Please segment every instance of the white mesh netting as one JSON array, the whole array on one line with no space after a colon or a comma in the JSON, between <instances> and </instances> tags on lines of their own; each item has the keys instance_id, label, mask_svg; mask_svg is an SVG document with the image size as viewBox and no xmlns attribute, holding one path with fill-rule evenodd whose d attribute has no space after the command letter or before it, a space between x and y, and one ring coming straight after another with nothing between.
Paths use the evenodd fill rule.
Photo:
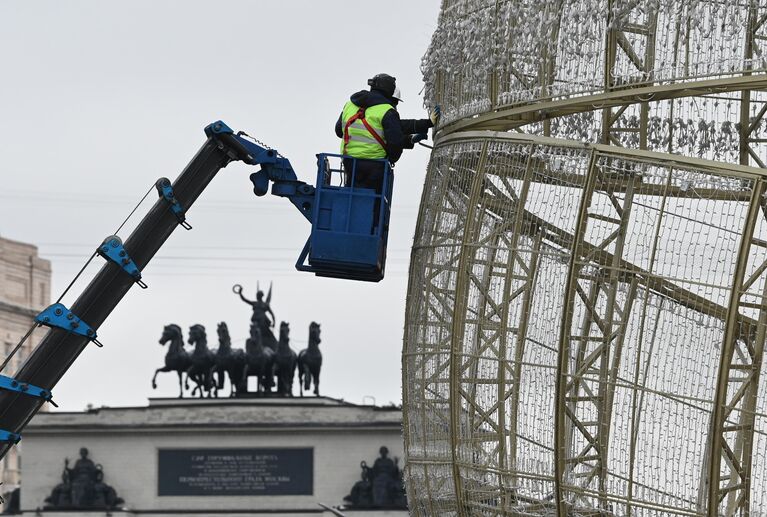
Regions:
<instances>
[{"instance_id":1,"label":"white mesh netting","mask_svg":"<svg viewBox=\"0 0 767 517\"><path fill-rule=\"evenodd\" d=\"M765 197L764 155L765 64L761 49L767 1L643 0L444 0L438 28L423 62L428 102L442 104L445 113L427 175L412 255L403 357L406 476L412 515L767 515L767 381L760 375L767 325L767 204Z\"/></svg>"}]
</instances>

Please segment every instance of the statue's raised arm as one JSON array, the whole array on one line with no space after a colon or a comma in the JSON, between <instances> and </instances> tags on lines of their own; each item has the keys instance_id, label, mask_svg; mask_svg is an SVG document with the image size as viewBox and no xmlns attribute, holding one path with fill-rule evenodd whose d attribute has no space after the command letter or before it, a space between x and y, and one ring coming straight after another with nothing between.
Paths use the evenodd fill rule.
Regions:
<instances>
[{"instance_id":1,"label":"statue's raised arm","mask_svg":"<svg viewBox=\"0 0 767 517\"><path fill-rule=\"evenodd\" d=\"M242 293L243 289L241 285L239 284L235 284L232 289L235 294L239 295L240 299L244 302L252 306L255 302L251 301L244 297Z\"/></svg>"}]
</instances>

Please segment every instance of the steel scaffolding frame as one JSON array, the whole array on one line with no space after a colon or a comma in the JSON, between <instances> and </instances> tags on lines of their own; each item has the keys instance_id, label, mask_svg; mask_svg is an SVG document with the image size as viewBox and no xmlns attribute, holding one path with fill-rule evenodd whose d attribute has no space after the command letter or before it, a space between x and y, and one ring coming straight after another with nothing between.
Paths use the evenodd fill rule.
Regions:
<instances>
[{"instance_id":1,"label":"steel scaffolding frame","mask_svg":"<svg viewBox=\"0 0 767 517\"><path fill-rule=\"evenodd\" d=\"M431 279L446 272L456 275L481 262L490 267L482 273L461 275L462 289L450 290L427 283L440 304L441 323L451 330L432 352L450 357L417 383L418 391L428 384L449 384L448 397L420 408L423 415L449 413L449 462L455 486L457 514L470 516L479 509L464 497L464 469L472 465L460 451L477 449L477 443L493 443L498 476L497 506L481 506L504 515L520 515L519 504L526 504L526 512L552 512L552 503L514 494L515 480L527 474L506 467L521 443L515 429L520 393L515 387L523 374L524 345L514 348L514 360L507 361L509 333L517 333L516 343L524 343L542 244L571 251L570 278L565 297L566 305L558 364L557 415L555 491L559 515L586 514L584 507L594 506L594 515L604 515L617 500L606 492L607 474L605 467L614 387L622 381L617 374L628 315L642 290L728 323L727 329L754 329L753 343L763 343L767 319L767 309L760 303L758 320L751 318L732 308L755 308L754 302L732 302L727 307L717 304L620 258L634 195L661 196L664 201L678 192L667 182L659 188L626 178L607 178L598 160L631 159L637 164L689 167L711 174L720 174L754 182L748 196L749 222L764 211L763 183L767 173L748 166L729 166L713 162L598 144L587 146L539 136L472 132L445 137L440 146L456 145L466 141L507 141L526 146L527 158L521 175L511 171L507 177L520 183L519 189L507 188L505 195L488 185L483 174L473 174L469 186L445 182L441 199L464 198L441 212L466 222L443 233L436 232L428 250L447 245L459 249L448 262L429 263ZM559 182L581 186L580 217L576 233L568 233L524 209L534 180L552 184L557 178L551 169L545 181L540 181L546 165L535 158L535 146L578 149L588 148L590 159L581 183L568 172L559 173ZM752 371L747 378L737 381L742 387L723 406L723 433L737 433L735 449L742 459L750 451L754 417L752 392L758 387L758 371ZM461 347L466 323L483 323L493 334L468 356ZM759 365L763 348L733 341L733 369L745 370L746 356ZM481 408L463 384L493 383L498 392L492 408ZM767 261L743 269L740 293L766 283ZM614 228L596 245L585 241L582 231L594 219ZM497 376L479 377L476 360L490 351L501 366ZM478 312L473 319L465 317L469 287L473 285L483 296L484 313ZM504 283L503 295L493 300L487 294L488 279L499 274L514 281ZM608 198L614 217L588 212L595 194ZM490 213L503 224L479 239L479 215ZM521 319L513 325L503 307L519 297L524 299ZM635 500L630 507L690 515L701 514ZM425 373L424 364L434 359L432 354L422 351L405 355L417 359L416 368ZM739 264L751 253L750 246L767 247L767 243L752 237L738 258ZM483 142L475 167L476 172L487 167L488 144ZM495 253L483 261L477 260L477 250L488 242ZM584 421L582 406L594 406L598 421ZM534 244L525 262L520 239L530 239ZM746 489L727 504L747 505ZM575 305L585 308L580 323L572 318ZM462 440L468 424L481 436ZM735 484L726 476L723 492L733 494ZM733 423L730 414L740 404L740 422ZM744 202L743 191L737 191L729 199ZM498 248L510 250L504 261L499 259ZM600 296L608 301L606 306L595 302ZM573 349L574 361L566 361ZM511 423L502 429L497 422ZM748 463L735 462L746 470ZM620 286L626 294L619 300ZM573 506L572 500L587 503ZM599 504L587 504L590 497Z\"/></svg>"},{"instance_id":2,"label":"steel scaffolding frame","mask_svg":"<svg viewBox=\"0 0 767 517\"><path fill-rule=\"evenodd\" d=\"M403 355L403 392L409 499L413 515L635 515L746 516L766 512L767 386L761 374L767 330L767 142L767 60L767 0L745 0L731 5L711 0L555 0L537 3L520 0L444 0L439 28L425 61L428 99L442 104L447 117L436 135L412 254ZM576 28L587 57L578 63L568 36ZM469 53L471 44L485 44L492 58L475 61ZM598 11L575 25L567 17L584 6ZM686 347L712 354L699 364L684 354ZM657 482L648 474L654 467L666 476L676 467L676 478ZM660 422L655 410L669 406L673 425ZM676 441L665 451L657 440L665 431ZM676 367L687 384L674 384ZM521 30L528 16L533 30ZM673 371L660 371L664 359Z\"/></svg>"}]
</instances>

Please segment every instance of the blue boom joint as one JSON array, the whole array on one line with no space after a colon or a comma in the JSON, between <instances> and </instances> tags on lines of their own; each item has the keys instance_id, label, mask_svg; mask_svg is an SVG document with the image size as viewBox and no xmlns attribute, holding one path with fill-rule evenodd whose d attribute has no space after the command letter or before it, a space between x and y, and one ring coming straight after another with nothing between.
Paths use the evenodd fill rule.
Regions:
<instances>
[{"instance_id":1,"label":"blue boom joint","mask_svg":"<svg viewBox=\"0 0 767 517\"><path fill-rule=\"evenodd\" d=\"M50 402L54 405L52 398L52 393L48 390L26 383L17 380L13 378L2 375L0 375L0 389L17 392L26 395L39 398L45 401Z\"/></svg>"},{"instance_id":2,"label":"blue boom joint","mask_svg":"<svg viewBox=\"0 0 767 517\"><path fill-rule=\"evenodd\" d=\"M0 442L12 444L17 444L21 439L21 435L19 434L4 430L0 430Z\"/></svg>"},{"instance_id":3,"label":"blue boom joint","mask_svg":"<svg viewBox=\"0 0 767 517\"><path fill-rule=\"evenodd\" d=\"M61 303L55 303L44 310L35 317L35 323L52 328L57 328L65 330L70 333L86 337L99 347L103 346L97 339L97 334L93 329L74 314Z\"/></svg>"},{"instance_id":4,"label":"blue boom joint","mask_svg":"<svg viewBox=\"0 0 767 517\"><path fill-rule=\"evenodd\" d=\"M112 262L117 265L126 273L133 278L137 285L146 290L147 286L142 280L142 276L140 270L125 250L121 239L114 234L104 239L103 243L97 248L97 253L105 259Z\"/></svg>"},{"instance_id":5,"label":"blue boom joint","mask_svg":"<svg viewBox=\"0 0 767 517\"><path fill-rule=\"evenodd\" d=\"M155 185L161 198L165 199L168 203L179 224L186 230L191 230L193 227L186 222L185 213L185 209L175 197L171 183L168 178L159 178Z\"/></svg>"}]
</instances>

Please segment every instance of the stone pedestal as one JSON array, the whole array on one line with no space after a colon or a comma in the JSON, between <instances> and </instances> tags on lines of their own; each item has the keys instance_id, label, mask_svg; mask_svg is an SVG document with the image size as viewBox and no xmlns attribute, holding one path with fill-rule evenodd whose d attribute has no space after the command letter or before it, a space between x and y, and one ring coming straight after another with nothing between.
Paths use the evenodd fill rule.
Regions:
<instances>
[{"instance_id":1,"label":"stone pedestal","mask_svg":"<svg viewBox=\"0 0 767 517\"><path fill-rule=\"evenodd\" d=\"M33 514L45 506L44 500L60 481L65 457L72 463L81 447L88 448L91 459L103 469L105 482L112 486L125 501L124 510L110 512L114 515L187 515L206 516L279 514L284 517L322 514L333 515L318 505L339 506L360 475L360 462L374 459L380 446L388 446L392 457L402 458L401 411L354 404L328 398L263 398L259 399L152 399L147 407L103 408L77 413L55 412L38 414L25 430L23 445L25 473L21 491L21 509L24 514ZM369 511L343 511L348 515L407 515L402 511ZM42 515L98 515L107 513L42 510Z\"/></svg>"}]
</instances>

